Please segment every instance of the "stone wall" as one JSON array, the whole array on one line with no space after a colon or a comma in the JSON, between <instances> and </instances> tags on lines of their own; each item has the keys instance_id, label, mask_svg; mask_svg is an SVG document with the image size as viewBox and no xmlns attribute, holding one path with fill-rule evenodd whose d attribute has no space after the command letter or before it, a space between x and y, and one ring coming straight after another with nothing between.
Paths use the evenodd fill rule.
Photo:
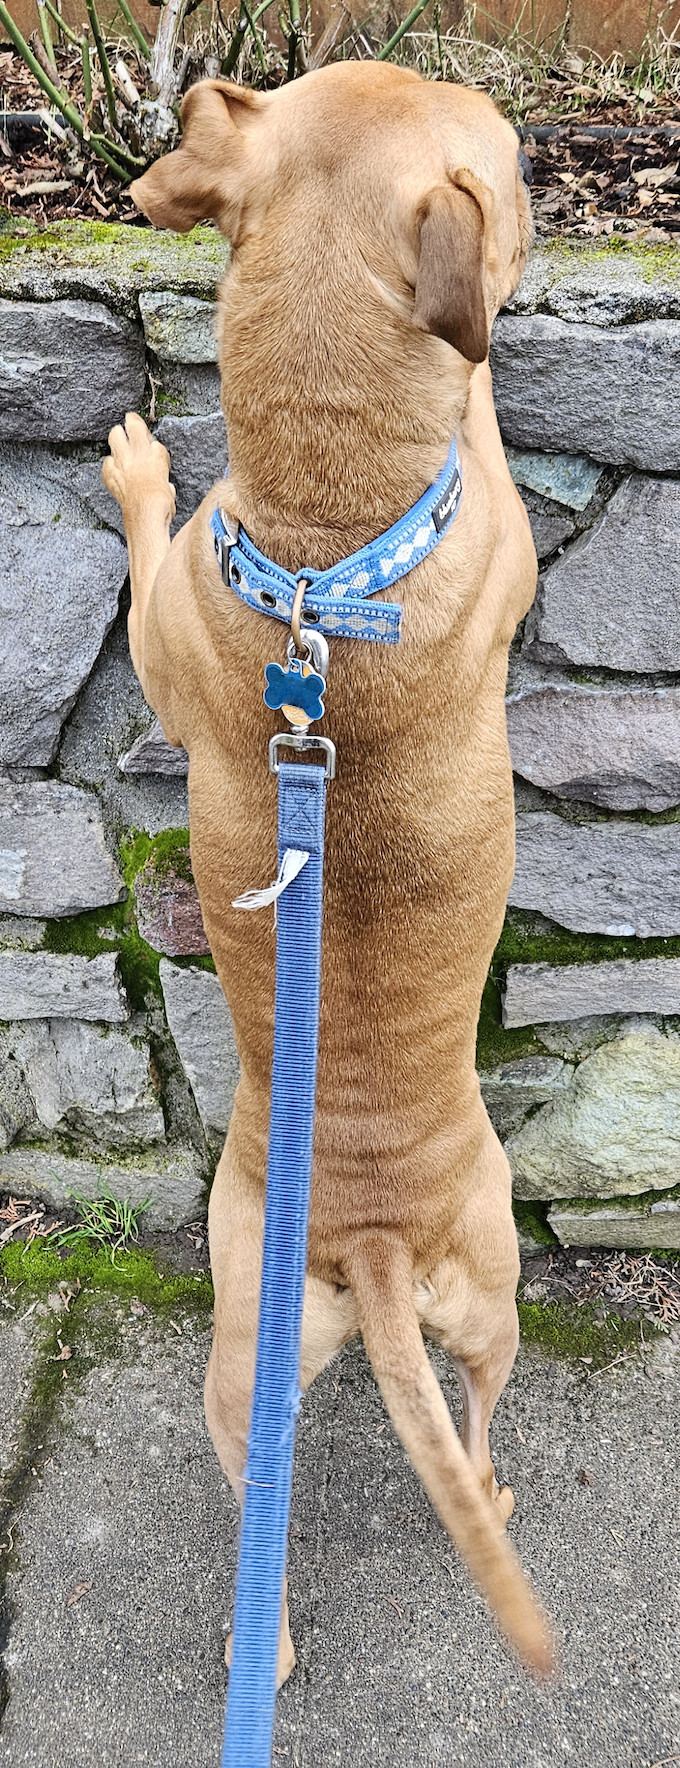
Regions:
<instances>
[{"instance_id":1,"label":"stone wall","mask_svg":"<svg viewBox=\"0 0 680 1768\"><path fill-rule=\"evenodd\" d=\"M18 229L0 238L0 521L3 527L0 782L0 1186L62 1201L68 1192L94 1193L104 1181L136 1200L151 1195L155 1222L167 1225L199 1215L230 1113L237 1068L228 1011L212 967L188 860L186 757L167 746L134 678L126 644L126 562L119 513L99 479L106 432L130 407L146 411L171 453L182 521L222 471L227 457L213 335L214 291L225 249L209 228L181 240L139 229L63 225L45 236ZM610 245L597 250L556 243L536 251L519 295L495 327L492 357L498 412L513 474L529 511L541 565L540 595L513 647L507 710L517 792L517 866L506 924L483 1001L478 1049L483 1093L510 1158L524 1236L551 1230L567 1243L680 1247L680 252Z\"/></svg>"}]
</instances>

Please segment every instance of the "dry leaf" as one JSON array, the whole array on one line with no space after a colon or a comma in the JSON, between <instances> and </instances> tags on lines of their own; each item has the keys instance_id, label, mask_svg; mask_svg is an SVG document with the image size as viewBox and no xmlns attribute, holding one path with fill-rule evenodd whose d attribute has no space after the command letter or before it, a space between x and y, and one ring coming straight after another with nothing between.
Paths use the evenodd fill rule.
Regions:
<instances>
[{"instance_id":1,"label":"dry leaf","mask_svg":"<svg viewBox=\"0 0 680 1768\"><path fill-rule=\"evenodd\" d=\"M66 1344L61 1346L59 1354L54 1360L67 1361L72 1357L72 1350L70 1346Z\"/></svg>"},{"instance_id":2,"label":"dry leaf","mask_svg":"<svg viewBox=\"0 0 680 1768\"><path fill-rule=\"evenodd\" d=\"M73 1588L66 1599L66 1608L70 1607L77 1603L82 1597L92 1589L92 1581L87 1581L83 1580L75 1584Z\"/></svg>"},{"instance_id":3,"label":"dry leaf","mask_svg":"<svg viewBox=\"0 0 680 1768\"><path fill-rule=\"evenodd\" d=\"M633 171L632 176L637 185L646 185L652 188L658 188L673 181L678 171L679 161L671 165L663 167L647 167Z\"/></svg>"}]
</instances>

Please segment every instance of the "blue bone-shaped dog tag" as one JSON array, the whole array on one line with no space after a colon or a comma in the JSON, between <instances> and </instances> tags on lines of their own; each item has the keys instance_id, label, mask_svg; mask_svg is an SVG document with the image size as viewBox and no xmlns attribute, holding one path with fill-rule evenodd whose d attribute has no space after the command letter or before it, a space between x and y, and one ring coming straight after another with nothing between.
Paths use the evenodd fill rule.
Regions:
<instances>
[{"instance_id":1,"label":"blue bone-shaped dog tag","mask_svg":"<svg viewBox=\"0 0 680 1768\"><path fill-rule=\"evenodd\" d=\"M264 704L272 710L278 710L289 705L299 710L310 723L322 718L324 711L323 700L326 684L322 676L313 672L304 674L301 659L293 658L286 669L275 663L267 664L265 671L267 685L264 695Z\"/></svg>"}]
</instances>

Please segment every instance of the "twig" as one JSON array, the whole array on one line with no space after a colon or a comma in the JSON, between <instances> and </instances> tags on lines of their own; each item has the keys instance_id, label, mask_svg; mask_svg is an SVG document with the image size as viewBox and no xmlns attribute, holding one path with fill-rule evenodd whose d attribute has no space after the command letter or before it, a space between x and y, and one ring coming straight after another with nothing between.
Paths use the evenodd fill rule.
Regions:
<instances>
[{"instance_id":1,"label":"twig","mask_svg":"<svg viewBox=\"0 0 680 1768\"><path fill-rule=\"evenodd\" d=\"M393 35L383 47L376 57L377 62L387 58L392 52L425 9L430 0L417 0L417 3L400 25Z\"/></svg>"},{"instance_id":2,"label":"twig","mask_svg":"<svg viewBox=\"0 0 680 1768\"><path fill-rule=\"evenodd\" d=\"M616 1358L606 1365L601 1366L591 1371L587 1369L584 1373L584 1380L591 1380L614 1367L621 1362L629 1360L634 1353L630 1351L626 1351L618 1354Z\"/></svg>"},{"instance_id":3,"label":"twig","mask_svg":"<svg viewBox=\"0 0 680 1768\"><path fill-rule=\"evenodd\" d=\"M38 16L45 49L50 63L56 73L57 66L48 14L45 5L45 0L37 0Z\"/></svg>"},{"instance_id":4,"label":"twig","mask_svg":"<svg viewBox=\"0 0 680 1768\"><path fill-rule=\"evenodd\" d=\"M58 71L55 64L50 58L40 37L37 32L32 32L31 41L35 55L40 65L49 78L58 79Z\"/></svg>"},{"instance_id":5,"label":"twig","mask_svg":"<svg viewBox=\"0 0 680 1768\"><path fill-rule=\"evenodd\" d=\"M110 67L103 39L96 7L95 0L85 0L88 15L99 59L105 89L107 108L110 123L113 129L117 130L117 117L113 84Z\"/></svg>"},{"instance_id":6,"label":"twig","mask_svg":"<svg viewBox=\"0 0 680 1768\"><path fill-rule=\"evenodd\" d=\"M151 54L151 48L144 34L135 19L126 0L117 0L119 8L145 61L149 62Z\"/></svg>"},{"instance_id":7,"label":"twig","mask_svg":"<svg viewBox=\"0 0 680 1768\"><path fill-rule=\"evenodd\" d=\"M39 1220L44 1212L39 1210L34 1212L29 1216L20 1218L0 1233L0 1246L9 1241L18 1229L38 1220Z\"/></svg>"},{"instance_id":8,"label":"twig","mask_svg":"<svg viewBox=\"0 0 680 1768\"><path fill-rule=\"evenodd\" d=\"M680 1761L680 1753L678 1753L661 1759L655 1763L650 1765L650 1768L665 1768L665 1765L671 1763Z\"/></svg>"},{"instance_id":9,"label":"twig","mask_svg":"<svg viewBox=\"0 0 680 1768\"><path fill-rule=\"evenodd\" d=\"M89 45L84 36L81 42L81 55L84 89L86 119L90 115L92 104L92 84Z\"/></svg>"}]
</instances>

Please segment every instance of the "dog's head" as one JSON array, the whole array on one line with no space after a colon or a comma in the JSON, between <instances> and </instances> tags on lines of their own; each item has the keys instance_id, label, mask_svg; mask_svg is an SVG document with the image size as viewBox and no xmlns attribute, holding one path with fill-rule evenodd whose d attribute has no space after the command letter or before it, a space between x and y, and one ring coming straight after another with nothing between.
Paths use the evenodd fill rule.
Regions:
<instances>
[{"instance_id":1,"label":"dog's head","mask_svg":"<svg viewBox=\"0 0 680 1768\"><path fill-rule=\"evenodd\" d=\"M190 90L182 105L183 143L131 185L133 199L156 225L186 232L201 219L214 219L237 252L254 240L273 247L282 230L298 239L301 255L315 246L323 260L328 228L353 242L372 280L391 306L423 331L442 338L472 364L487 357L491 320L519 283L531 237L530 205L520 166L516 134L485 95L460 87L426 82L407 70L377 63L342 63L320 70L271 93L257 93L224 81L202 81Z\"/></svg>"}]
</instances>

